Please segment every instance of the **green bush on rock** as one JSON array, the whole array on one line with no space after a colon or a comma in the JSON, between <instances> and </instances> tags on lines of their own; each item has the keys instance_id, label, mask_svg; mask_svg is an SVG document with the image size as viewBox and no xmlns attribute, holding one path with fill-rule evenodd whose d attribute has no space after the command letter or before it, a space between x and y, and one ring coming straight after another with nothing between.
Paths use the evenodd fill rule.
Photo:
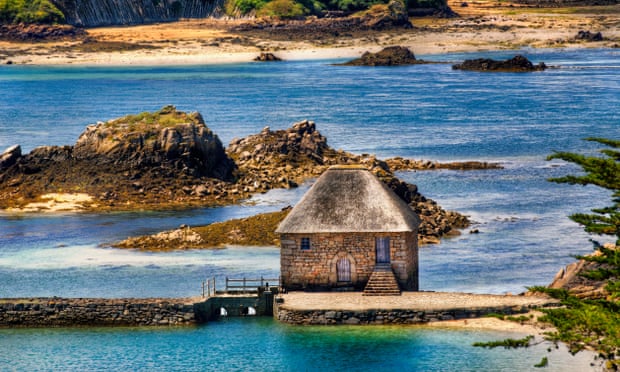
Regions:
<instances>
[{"instance_id":1,"label":"green bush on rock","mask_svg":"<svg viewBox=\"0 0 620 372\"><path fill-rule=\"evenodd\" d=\"M64 23L65 19L64 15L50 0L0 0L0 23L43 23L47 24Z\"/></svg>"}]
</instances>

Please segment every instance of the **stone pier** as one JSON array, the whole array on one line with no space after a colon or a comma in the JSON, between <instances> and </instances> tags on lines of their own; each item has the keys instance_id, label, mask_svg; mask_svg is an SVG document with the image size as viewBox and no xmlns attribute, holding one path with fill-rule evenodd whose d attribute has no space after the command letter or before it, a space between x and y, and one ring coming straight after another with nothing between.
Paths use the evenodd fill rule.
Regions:
<instances>
[{"instance_id":1,"label":"stone pier","mask_svg":"<svg viewBox=\"0 0 620 372\"><path fill-rule=\"evenodd\" d=\"M148 299L137 299L133 298L119 299L89 298L64 298L53 297L45 298L0 299L0 327L55 327L78 326L162 326L195 324L194 304L197 300L192 298L178 299L152 298Z\"/></svg>"},{"instance_id":2,"label":"stone pier","mask_svg":"<svg viewBox=\"0 0 620 372\"><path fill-rule=\"evenodd\" d=\"M557 305L558 301L545 296L499 295L435 292L403 292L401 296L367 297L358 292L330 292L316 293L293 292L276 297L274 315L279 321L292 324L314 325L331 324L421 324L429 322L482 317L493 312L506 315L524 313L537 308Z\"/></svg>"}]
</instances>

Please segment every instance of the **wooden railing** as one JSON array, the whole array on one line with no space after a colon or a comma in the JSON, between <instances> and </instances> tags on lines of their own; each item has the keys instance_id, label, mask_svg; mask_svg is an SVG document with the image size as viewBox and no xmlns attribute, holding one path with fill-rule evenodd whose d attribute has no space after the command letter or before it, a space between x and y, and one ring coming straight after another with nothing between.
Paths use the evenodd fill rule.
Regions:
<instances>
[{"instance_id":1,"label":"wooden railing","mask_svg":"<svg viewBox=\"0 0 620 372\"><path fill-rule=\"evenodd\" d=\"M258 288L278 288L280 284L280 278L266 278L262 277L256 279L252 278L232 278L226 277L225 282L225 293L253 293L258 292ZM213 278L207 279L201 283L202 295L203 298L211 297L216 295L216 281L214 276Z\"/></svg>"},{"instance_id":2,"label":"wooden railing","mask_svg":"<svg viewBox=\"0 0 620 372\"><path fill-rule=\"evenodd\" d=\"M226 277L226 285L225 289L227 293L234 292L239 292L243 293L252 292L256 292L259 287L279 287L280 279L278 278L265 278L261 276L260 278L256 279L251 279L245 278L238 279Z\"/></svg>"}]
</instances>

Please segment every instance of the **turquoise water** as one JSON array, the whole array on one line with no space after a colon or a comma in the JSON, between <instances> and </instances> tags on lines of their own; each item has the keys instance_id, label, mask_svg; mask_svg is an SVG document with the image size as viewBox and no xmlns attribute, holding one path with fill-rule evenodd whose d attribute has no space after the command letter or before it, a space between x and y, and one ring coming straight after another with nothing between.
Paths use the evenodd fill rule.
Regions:
<instances>
[{"instance_id":1,"label":"turquoise water","mask_svg":"<svg viewBox=\"0 0 620 372\"><path fill-rule=\"evenodd\" d=\"M573 357L565 349L548 351L550 345L542 344L518 351L501 349L490 350L472 347L472 340L487 341L516 336L509 333L473 331L459 331L406 326L396 327L379 326L297 327L280 324L268 318L222 320L198 327L162 329L134 328L45 329L27 330L0 330L0 364L16 370L95 370L103 368L113 370L162 370L315 371L396 371L502 371L529 370L545 356L549 357L551 371L584 370L589 368L590 359L583 353Z\"/></svg>"},{"instance_id":2,"label":"turquoise water","mask_svg":"<svg viewBox=\"0 0 620 372\"><path fill-rule=\"evenodd\" d=\"M420 249L420 287L425 290L485 293L523 292L526 286L548 284L560 267L572 261L571 255L590 252L589 236L565 216L608 204L609 194L595 188L552 184L545 179L577 171L563 162L543 160L555 149L594 153L598 147L580 139L589 136L620 138L620 50L523 50L533 62L543 61L558 68L535 74L480 74L451 70L447 64L384 68L350 68L330 66L331 61L286 62L275 64L238 64L221 66L133 67L128 68L0 66L0 150L18 142L26 152L39 145L73 144L87 124L174 104L181 110L199 111L225 144L233 138L259 132L266 125L281 129L300 119L313 119L332 146L353 152L448 161L475 159L501 162L506 169L487 171L400 172L399 176L418 185L422 193L437 200L442 206L468 214L481 234L464 234ZM299 369L344 369L344 365L362 369L464 370L526 370L541 358L508 353L464 347L480 337L501 338L502 334L409 328L337 329L284 327L266 319L246 323L235 321L210 324L206 327L166 330L2 330L0 364L28 368L41 361L40 369L102 368L111 365L132 369L165 366L160 369L217 369L262 369L237 363L271 361L265 369L286 370L299 363ZM296 203L308 185L292 190L274 190L238 206L169 212L42 215L0 214L0 297L35 296L114 297L125 296L194 296L200 294L200 281L214 275L221 284L226 276L275 276L280 272L277 247L230 247L224 250L147 253L107 248L111 242L130 236L175 228L182 224L197 225L274 210ZM454 61L481 56L499 58L513 56L512 51L477 54L457 54L420 57L438 61ZM346 347L358 339L363 350L371 344L381 350L374 360L371 352L357 353ZM354 334L340 343L329 334ZM12 351L13 343L25 352L18 359ZM509 354L522 359L512 369ZM228 339L246 332L257 336ZM317 351L305 354L298 344ZM235 354L234 363L224 357Z\"/></svg>"}]
</instances>

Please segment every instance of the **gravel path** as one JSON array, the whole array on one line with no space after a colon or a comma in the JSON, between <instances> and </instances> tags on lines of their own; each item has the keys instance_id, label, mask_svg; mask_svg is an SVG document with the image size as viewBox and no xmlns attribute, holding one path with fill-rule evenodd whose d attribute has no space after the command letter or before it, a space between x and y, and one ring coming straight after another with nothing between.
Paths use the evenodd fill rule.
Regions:
<instances>
[{"instance_id":1,"label":"gravel path","mask_svg":"<svg viewBox=\"0 0 620 372\"><path fill-rule=\"evenodd\" d=\"M547 297L537 296L496 295L480 294L438 292L403 292L401 296L362 296L361 292L330 292L320 293L292 292L279 296L285 300L281 308L291 310L326 310L349 311L378 310L409 310L434 311L462 309L498 308L509 307L541 307L545 305L558 303L558 301Z\"/></svg>"}]
</instances>

